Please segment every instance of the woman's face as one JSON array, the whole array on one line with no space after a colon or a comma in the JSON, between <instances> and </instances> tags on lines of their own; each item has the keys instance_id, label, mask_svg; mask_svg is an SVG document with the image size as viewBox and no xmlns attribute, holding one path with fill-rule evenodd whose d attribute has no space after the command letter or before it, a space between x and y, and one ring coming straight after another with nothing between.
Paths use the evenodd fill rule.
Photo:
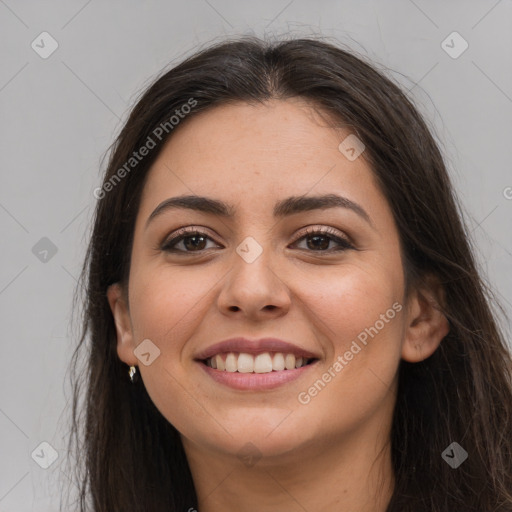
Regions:
<instances>
[{"instance_id":1,"label":"woman's face","mask_svg":"<svg viewBox=\"0 0 512 512\"><path fill-rule=\"evenodd\" d=\"M145 387L161 414L181 432L185 444L219 456L240 454L245 450L272 457L330 450L334 443L362 432L371 437L389 428L395 399L396 377L408 322L404 298L404 276L398 236L389 205L374 181L371 169L353 138L340 145L351 132L331 129L306 103L295 99L254 106L239 104L217 107L186 120L173 135L149 171L136 221L128 291L129 310L108 290L118 329L118 356L128 364L138 365ZM181 196L195 196L226 204L231 216L191 207L161 207L167 200ZM202 357L209 348L231 338L247 338L245 345L215 348L217 368L208 367ZM314 361L301 369L280 369L288 358L288 368L300 363L299 352L307 352ZM277 338L294 346L257 345L261 338ZM190 229L189 237L170 245L179 228ZM332 201L322 208L321 197L330 195Z\"/></svg>"}]
</instances>

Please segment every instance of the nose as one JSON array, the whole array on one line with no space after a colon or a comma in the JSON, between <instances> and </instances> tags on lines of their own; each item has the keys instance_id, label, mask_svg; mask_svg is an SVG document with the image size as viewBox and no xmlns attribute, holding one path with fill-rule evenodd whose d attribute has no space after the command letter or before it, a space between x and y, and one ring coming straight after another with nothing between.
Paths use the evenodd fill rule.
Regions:
<instances>
[{"instance_id":1,"label":"nose","mask_svg":"<svg viewBox=\"0 0 512 512\"><path fill-rule=\"evenodd\" d=\"M288 312L291 302L289 289L285 281L285 277L279 274L272 264L274 259L270 249L266 249L253 261L244 259L237 253L233 255L233 266L226 276L220 293L217 300L219 309L224 315L231 315L242 316L252 320L261 320L284 315Z\"/></svg>"}]
</instances>

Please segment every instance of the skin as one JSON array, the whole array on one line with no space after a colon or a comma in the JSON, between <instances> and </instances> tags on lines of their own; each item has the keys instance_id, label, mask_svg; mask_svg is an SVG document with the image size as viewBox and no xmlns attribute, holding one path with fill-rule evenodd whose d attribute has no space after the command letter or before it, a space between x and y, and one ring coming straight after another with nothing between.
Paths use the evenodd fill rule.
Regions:
<instances>
[{"instance_id":1,"label":"skin","mask_svg":"<svg viewBox=\"0 0 512 512\"><path fill-rule=\"evenodd\" d=\"M136 222L128 289L116 283L107 293L116 324L119 359L138 368L148 392L161 414L180 431L196 488L200 512L236 511L385 511L394 486L389 439L397 386L397 372L400 359L418 363L432 354L448 331L448 321L436 308L443 295L435 283L406 295L398 232L388 203L377 186L364 155L351 162L337 147L350 132L330 127L304 100L290 99L251 105L241 103L217 107L182 122L152 166L145 185ZM319 355L319 361L298 379L271 391L236 391L212 380L193 358L198 351L233 336L282 338ZM348 208L313 209L278 220L271 215L275 202L293 195L317 195L337 193L359 204L369 215L371 224ZM404 307L305 405L298 400L350 347L359 334L374 324L396 303ZM190 210L168 210L145 225L152 211L165 199L184 194L204 195L230 203L236 212L233 220ZM211 238L195 251L192 243L177 243L182 255L162 251L159 246L180 227L195 226ZM356 249L331 252L339 246L332 240L327 248L317 249L303 233L304 227L333 228L339 236L349 237ZM160 355L149 366L142 365L132 351L146 338L160 349ZM235 250L248 235L255 239L264 252L249 264ZM237 454L249 442L259 459L247 464Z\"/></svg>"}]
</instances>

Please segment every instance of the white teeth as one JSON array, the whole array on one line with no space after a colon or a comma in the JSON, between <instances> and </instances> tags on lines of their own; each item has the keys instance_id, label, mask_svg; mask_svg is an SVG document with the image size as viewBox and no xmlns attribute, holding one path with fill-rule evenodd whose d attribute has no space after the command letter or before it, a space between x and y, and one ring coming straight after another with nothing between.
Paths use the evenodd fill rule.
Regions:
<instances>
[{"instance_id":1,"label":"white teeth","mask_svg":"<svg viewBox=\"0 0 512 512\"><path fill-rule=\"evenodd\" d=\"M255 355L246 353L236 353L230 352L225 357L219 353L204 362L210 367L222 371L245 373L270 373L273 371L291 370L305 366L311 360L301 357L297 357L293 354L275 353L271 354L267 352Z\"/></svg>"},{"instance_id":2,"label":"white teeth","mask_svg":"<svg viewBox=\"0 0 512 512\"><path fill-rule=\"evenodd\" d=\"M273 358L272 368L276 371L281 371L285 369L285 362L284 355L281 353L276 353Z\"/></svg>"},{"instance_id":3,"label":"white teeth","mask_svg":"<svg viewBox=\"0 0 512 512\"><path fill-rule=\"evenodd\" d=\"M269 353L261 353L263 354L258 354L254 360L254 373L269 373L273 371L272 359Z\"/></svg>"},{"instance_id":4,"label":"white teeth","mask_svg":"<svg viewBox=\"0 0 512 512\"><path fill-rule=\"evenodd\" d=\"M295 355L291 354L287 354L285 358L285 366L287 370L290 370L295 368Z\"/></svg>"},{"instance_id":5,"label":"white teeth","mask_svg":"<svg viewBox=\"0 0 512 512\"><path fill-rule=\"evenodd\" d=\"M225 363L221 355L217 355L213 358L210 359L215 359L216 363L216 369L224 371L225 369Z\"/></svg>"},{"instance_id":6,"label":"white teeth","mask_svg":"<svg viewBox=\"0 0 512 512\"><path fill-rule=\"evenodd\" d=\"M236 372L238 367L237 363L237 359L234 353L229 353L226 358L225 364L226 370L226 371L231 372Z\"/></svg>"},{"instance_id":7,"label":"white teeth","mask_svg":"<svg viewBox=\"0 0 512 512\"><path fill-rule=\"evenodd\" d=\"M244 353L240 353L238 357L238 372L243 373L252 373L255 369L255 359L249 354Z\"/></svg>"}]
</instances>

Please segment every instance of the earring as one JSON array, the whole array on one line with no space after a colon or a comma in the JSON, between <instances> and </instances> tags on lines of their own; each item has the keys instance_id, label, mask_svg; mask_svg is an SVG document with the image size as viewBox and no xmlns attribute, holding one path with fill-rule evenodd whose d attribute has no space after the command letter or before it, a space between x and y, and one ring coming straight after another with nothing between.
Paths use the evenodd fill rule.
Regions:
<instances>
[{"instance_id":1,"label":"earring","mask_svg":"<svg viewBox=\"0 0 512 512\"><path fill-rule=\"evenodd\" d=\"M132 383L135 383L138 379L137 372L137 368L134 366L130 366L129 372L129 376ZM135 378L134 380L134 376L135 374Z\"/></svg>"}]
</instances>

